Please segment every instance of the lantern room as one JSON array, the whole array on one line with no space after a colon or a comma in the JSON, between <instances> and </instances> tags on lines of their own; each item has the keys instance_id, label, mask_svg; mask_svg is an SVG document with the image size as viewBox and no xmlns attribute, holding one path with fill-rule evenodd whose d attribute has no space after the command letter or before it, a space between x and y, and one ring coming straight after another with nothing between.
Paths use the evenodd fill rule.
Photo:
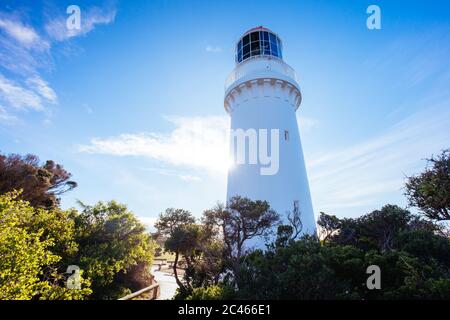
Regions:
<instances>
[{"instance_id":1,"label":"lantern room","mask_svg":"<svg viewBox=\"0 0 450 320\"><path fill-rule=\"evenodd\" d=\"M279 37L269 29L260 26L252 29L248 31L241 37L236 46L236 63L240 63L252 57L263 56L267 56L276 57L282 59L282 43Z\"/></svg>"}]
</instances>

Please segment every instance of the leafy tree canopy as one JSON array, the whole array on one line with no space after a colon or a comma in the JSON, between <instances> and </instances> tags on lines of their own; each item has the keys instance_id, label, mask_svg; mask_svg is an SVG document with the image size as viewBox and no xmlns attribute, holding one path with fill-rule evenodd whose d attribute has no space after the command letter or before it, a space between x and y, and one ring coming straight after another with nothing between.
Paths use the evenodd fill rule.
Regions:
<instances>
[{"instance_id":1,"label":"leafy tree canopy","mask_svg":"<svg viewBox=\"0 0 450 320\"><path fill-rule=\"evenodd\" d=\"M423 173L418 175L409 177L405 185L406 189L406 195L411 206L418 207L423 213L427 217L431 219L441 221L446 220L450 220L450 148L442 152L439 156L428 159L428 166Z\"/></svg>"},{"instance_id":2,"label":"leafy tree canopy","mask_svg":"<svg viewBox=\"0 0 450 320\"><path fill-rule=\"evenodd\" d=\"M70 180L71 174L65 170L62 166L50 160L41 165L38 156L29 154L25 156L14 154L8 156L0 154L0 195L15 190L23 190L19 198L29 201L32 206L37 207L53 208L59 206L59 196L77 186L76 182Z\"/></svg>"},{"instance_id":3,"label":"leafy tree canopy","mask_svg":"<svg viewBox=\"0 0 450 320\"><path fill-rule=\"evenodd\" d=\"M450 299L450 239L440 233L440 226L412 214L407 210L394 205L387 205L382 208L355 219L342 219L322 213L319 222L325 235L320 242L317 237L305 236L297 240L290 238L294 228L287 226L278 226L278 239L264 251L259 250L248 252L238 261L239 277L224 278L217 284L194 287L187 299L225 299L230 297L229 289L232 297L240 299ZM368 277L367 266L376 265L381 268L382 290L368 290L366 283Z\"/></svg>"},{"instance_id":4,"label":"leafy tree canopy","mask_svg":"<svg viewBox=\"0 0 450 320\"><path fill-rule=\"evenodd\" d=\"M55 253L72 253L77 249L72 239L73 226L67 228L63 225L67 217L61 212L52 212L31 207L28 202L17 199L20 193L14 192L0 196L0 300L19 299L81 299L90 294L89 283L81 277L80 282L82 286L82 290L70 290L65 287L65 276L59 273L57 266L61 260L61 256ZM63 218L58 222L58 217Z\"/></svg>"},{"instance_id":5,"label":"leafy tree canopy","mask_svg":"<svg viewBox=\"0 0 450 320\"><path fill-rule=\"evenodd\" d=\"M78 244L77 264L91 280L93 292L91 299L116 299L129 293L143 288L151 284L149 272L153 259L155 244L145 227L126 206L113 201L106 203L100 202L93 206L81 204L82 212L72 211L72 218L75 223L75 239ZM127 284L126 278L128 274L133 280ZM137 287L132 287L133 282Z\"/></svg>"}]
</instances>

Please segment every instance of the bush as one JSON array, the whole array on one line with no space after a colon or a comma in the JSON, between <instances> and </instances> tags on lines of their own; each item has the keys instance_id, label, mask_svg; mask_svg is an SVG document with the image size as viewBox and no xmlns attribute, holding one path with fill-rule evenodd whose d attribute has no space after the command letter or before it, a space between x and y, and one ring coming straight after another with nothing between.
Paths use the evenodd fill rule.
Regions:
<instances>
[{"instance_id":1,"label":"bush","mask_svg":"<svg viewBox=\"0 0 450 320\"><path fill-rule=\"evenodd\" d=\"M65 287L65 276L60 274L57 265L61 260L61 256L54 253L65 251L61 248L56 248L63 243L71 245L66 250L73 250L71 238L73 229L67 229L52 218L54 213L46 210L32 208L27 201L17 200L20 192L13 192L0 196L0 300L21 299L19 300L38 299L81 299L90 294L89 283L81 278L82 290L70 290ZM61 211L57 214L64 216Z\"/></svg>"},{"instance_id":2,"label":"bush","mask_svg":"<svg viewBox=\"0 0 450 320\"><path fill-rule=\"evenodd\" d=\"M153 260L155 244L145 227L127 207L114 201L106 203L100 202L93 206L88 206L81 204L83 208L82 212L72 211L72 217L75 223L76 239L79 247L75 265L79 266L91 280L93 292L90 298L95 299L118 299L126 293L144 288L151 285L150 268Z\"/></svg>"},{"instance_id":3,"label":"bush","mask_svg":"<svg viewBox=\"0 0 450 320\"><path fill-rule=\"evenodd\" d=\"M192 292L185 300L228 300L233 299L234 295L234 290L227 285L223 284L221 285L214 285L206 287L194 288Z\"/></svg>"}]
</instances>

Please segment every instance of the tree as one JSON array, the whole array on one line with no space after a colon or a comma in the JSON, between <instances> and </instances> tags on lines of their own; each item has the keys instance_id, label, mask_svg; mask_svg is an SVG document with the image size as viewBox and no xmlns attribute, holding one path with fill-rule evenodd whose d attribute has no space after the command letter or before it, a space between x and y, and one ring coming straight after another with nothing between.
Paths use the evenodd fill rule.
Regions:
<instances>
[{"instance_id":1,"label":"tree","mask_svg":"<svg viewBox=\"0 0 450 320\"><path fill-rule=\"evenodd\" d=\"M65 211L58 208L46 209L37 208L34 215L30 216L27 223L27 228L34 232L42 232L41 239L46 240L52 239L53 244L51 248L51 252L61 257L61 260L56 264L56 268L61 272L65 272L66 268L73 263L78 251L78 245L75 239L75 223L72 218L72 210Z\"/></svg>"},{"instance_id":2,"label":"tree","mask_svg":"<svg viewBox=\"0 0 450 320\"><path fill-rule=\"evenodd\" d=\"M301 218L301 212L297 205L293 210L287 212L287 221L290 223L287 225L278 225L277 232L277 236L274 244L276 247L281 246L286 246L292 241L296 239L301 233L303 228L303 224Z\"/></svg>"},{"instance_id":3,"label":"tree","mask_svg":"<svg viewBox=\"0 0 450 320\"><path fill-rule=\"evenodd\" d=\"M318 222L320 229L319 234L320 232L320 239L325 242L334 234L341 228L341 222L337 217L333 215L329 215L323 212L320 212L320 216Z\"/></svg>"},{"instance_id":4,"label":"tree","mask_svg":"<svg viewBox=\"0 0 450 320\"><path fill-rule=\"evenodd\" d=\"M284 247L288 245L293 239L292 234L293 236L294 230L293 232L293 227L289 225L279 225L277 229L277 236L275 242L275 247Z\"/></svg>"},{"instance_id":5,"label":"tree","mask_svg":"<svg viewBox=\"0 0 450 320\"><path fill-rule=\"evenodd\" d=\"M425 222L419 223L420 219L412 214L407 210L394 205L385 205L379 210L375 210L372 212L355 219L347 218L336 221L336 225L339 225L339 229L328 238L331 243L343 245L353 245L365 250L378 250L382 251L389 250L394 248L395 237L402 231L411 230L424 227L429 228Z\"/></svg>"},{"instance_id":6,"label":"tree","mask_svg":"<svg viewBox=\"0 0 450 320\"><path fill-rule=\"evenodd\" d=\"M175 261L173 267L174 276L179 287L183 294L187 294L188 290L181 281L178 275L178 265L181 253L193 250L196 244L189 240L191 236L195 236L196 231L194 227L188 227L195 224L195 219L189 211L181 209L167 208L164 213L160 213L159 217L155 224L155 228L157 229L157 237L160 236L166 237L166 240L164 244L165 249L175 253ZM184 241L190 241L188 243L184 243Z\"/></svg>"},{"instance_id":7,"label":"tree","mask_svg":"<svg viewBox=\"0 0 450 320\"><path fill-rule=\"evenodd\" d=\"M279 226L277 242L269 246L265 252L259 250L249 253L240 261L240 284L234 295L239 299L430 299L450 299L450 239L438 233L439 226L410 213L406 210L394 205L387 205L382 208L355 219L342 219L324 214L321 215L319 224L326 232L326 241L319 242L316 237L304 236L298 240L292 240L292 226ZM366 268L371 265L378 265L382 271L382 290L369 290L366 285L367 276ZM214 287L210 290L205 289L197 292L194 298L201 299L203 295L208 297L208 292L218 292Z\"/></svg>"},{"instance_id":8,"label":"tree","mask_svg":"<svg viewBox=\"0 0 450 320\"><path fill-rule=\"evenodd\" d=\"M166 250L175 254L175 259L173 267L174 275L179 288L179 292L176 298L184 298L191 294L193 288L217 284L219 280L220 275L223 270L223 245L216 238L217 235L207 225L190 223L190 224L180 225L173 230L165 242L164 246ZM181 281L177 268L180 257L183 257L185 270L183 278L184 281Z\"/></svg>"},{"instance_id":9,"label":"tree","mask_svg":"<svg viewBox=\"0 0 450 320\"><path fill-rule=\"evenodd\" d=\"M289 224L292 228L292 232L291 239L295 239L299 236L303 229L303 224L301 218L301 212L299 206L294 206L293 210L288 212L287 217Z\"/></svg>"},{"instance_id":10,"label":"tree","mask_svg":"<svg viewBox=\"0 0 450 320\"><path fill-rule=\"evenodd\" d=\"M203 226L203 238L198 249L200 253L199 257L193 265L191 269L190 267L185 274L186 277L191 277L191 282L193 287L205 287L211 285L218 285L222 275L225 271L225 265L224 246L222 241L214 237L209 237Z\"/></svg>"},{"instance_id":11,"label":"tree","mask_svg":"<svg viewBox=\"0 0 450 320\"><path fill-rule=\"evenodd\" d=\"M450 220L450 149L446 149L438 156L427 159L428 165L424 172L416 176L409 176L405 185L406 189L406 195L411 206L418 207L426 217L437 221Z\"/></svg>"},{"instance_id":12,"label":"tree","mask_svg":"<svg viewBox=\"0 0 450 320\"><path fill-rule=\"evenodd\" d=\"M159 234L164 235L169 235L178 227L186 225L195 223L195 219L189 211L181 209L167 208L164 213L160 213L159 217L154 226L158 231Z\"/></svg>"},{"instance_id":13,"label":"tree","mask_svg":"<svg viewBox=\"0 0 450 320\"><path fill-rule=\"evenodd\" d=\"M432 263L436 262L444 266L450 266L450 242L448 238L427 230L412 230L404 231L398 234L395 239L395 243L394 247L398 250L404 251L411 255L416 257L421 261L425 263Z\"/></svg>"},{"instance_id":14,"label":"tree","mask_svg":"<svg viewBox=\"0 0 450 320\"><path fill-rule=\"evenodd\" d=\"M54 252L73 251L71 228L67 229L52 218L53 213L42 209L35 209L26 202L18 199L20 193L16 192L0 196L0 300L19 299L81 299L90 294L89 282L80 277L81 290L70 290L65 287L65 276L58 271L57 264L61 261L61 257ZM64 244L68 244L70 248L63 248ZM61 212L60 216L64 216Z\"/></svg>"},{"instance_id":15,"label":"tree","mask_svg":"<svg viewBox=\"0 0 450 320\"><path fill-rule=\"evenodd\" d=\"M37 156L29 154L25 156L14 154L7 156L0 154L0 195L15 190L23 190L19 198L29 201L32 206L48 208L56 208L59 204L59 196L77 186L76 182L70 180L71 174L65 170L62 166L50 160L41 165Z\"/></svg>"},{"instance_id":16,"label":"tree","mask_svg":"<svg viewBox=\"0 0 450 320\"><path fill-rule=\"evenodd\" d=\"M399 243L398 248L381 251L372 249L366 250L353 245L334 244L328 242L322 245L315 237L305 236L295 241L290 241L284 246L271 246L266 252L256 251L249 254L242 260L240 274L241 279L239 290L234 291L238 299L303 299L365 299L450 299L450 264L448 258L450 242L447 238L422 231L409 232L396 239ZM382 271L382 290L369 290L366 285L367 275L366 268L371 265L378 265ZM430 251L426 251L425 246L430 246Z\"/></svg>"},{"instance_id":17,"label":"tree","mask_svg":"<svg viewBox=\"0 0 450 320\"><path fill-rule=\"evenodd\" d=\"M353 289L354 283L364 278L364 272L362 258L363 254L360 250L352 247L334 247L326 250L315 237L305 236L298 240L289 242L288 246L274 247L266 252L258 251L249 254L241 265L241 285L236 293L240 299L323 299L336 299L348 292L347 296L354 295ZM346 274L358 279L346 278Z\"/></svg>"},{"instance_id":18,"label":"tree","mask_svg":"<svg viewBox=\"0 0 450 320\"><path fill-rule=\"evenodd\" d=\"M203 220L206 225L219 227L223 238L225 249L226 260L235 278L237 283L239 283L239 274L241 258L247 253L248 248L245 248L245 243L256 237L262 237L270 235L274 226L279 220L279 216L275 211L271 209L267 201L253 201L247 198L243 198L239 196L235 196L229 200L226 208L219 204L215 209L205 211Z\"/></svg>"},{"instance_id":19,"label":"tree","mask_svg":"<svg viewBox=\"0 0 450 320\"><path fill-rule=\"evenodd\" d=\"M200 253L197 249L201 240L201 231L199 226L194 224L187 225L183 225L179 226L174 229L165 243L165 250L175 253L175 259L173 267L174 275L182 296L186 295L190 292L191 284L188 277L185 277L186 285L180 280L177 269L180 256L181 254L184 258L186 263L186 269L191 269L194 262L195 264L196 256Z\"/></svg>"},{"instance_id":20,"label":"tree","mask_svg":"<svg viewBox=\"0 0 450 320\"><path fill-rule=\"evenodd\" d=\"M114 201L106 203L100 202L93 206L85 205L81 203L82 211L72 210L72 218L75 223L75 238L79 247L75 264L79 266L91 280L93 292L91 299L117 299L129 293L143 288L151 284L150 281L149 272L153 259L155 244L150 235L132 212L128 211L127 207ZM125 275L134 281L124 282ZM139 283L139 279L145 282Z\"/></svg>"}]
</instances>

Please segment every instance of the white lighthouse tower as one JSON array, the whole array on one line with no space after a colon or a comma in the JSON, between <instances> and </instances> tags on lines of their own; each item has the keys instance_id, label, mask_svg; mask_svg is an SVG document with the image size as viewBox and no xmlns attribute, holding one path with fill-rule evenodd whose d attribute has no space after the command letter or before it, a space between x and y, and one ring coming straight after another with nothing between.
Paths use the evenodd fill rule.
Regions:
<instances>
[{"instance_id":1,"label":"white lighthouse tower","mask_svg":"<svg viewBox=\"0 0 450 320\"><path fill-rule=\"evenodd\" d=\"M227 199L237 195L255 200L266 200L280 215L284 224L288 224L287 219L288 212L295 210L300 211L303 228L301 234L315 234L316 228L309 187L296 116L296 112L300 105L302 97L295 71L282 60L282 41L275 33L265 27L257 27L248 31L241 37L236 46L236 66L226 81L224 105L231 118L231 152L234 163L228 173ZM255 239L248 245L255 248L264 248L264 239Z\"/></svg>"}]
</instances>

